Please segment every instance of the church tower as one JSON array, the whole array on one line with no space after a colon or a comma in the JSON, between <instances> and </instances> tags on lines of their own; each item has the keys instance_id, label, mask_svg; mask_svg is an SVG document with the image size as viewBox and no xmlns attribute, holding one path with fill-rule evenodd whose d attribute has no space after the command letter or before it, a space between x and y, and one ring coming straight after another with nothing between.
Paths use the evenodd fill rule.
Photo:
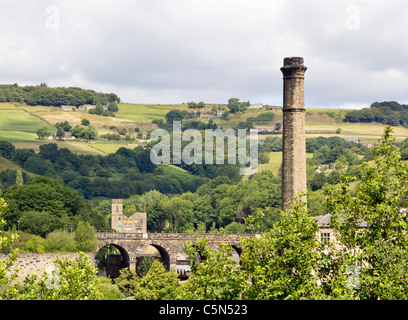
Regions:
<instances>
[{"instance_id":1,"label":"church tower","mask_svg":"<svg viewBox=\"0 0 408 320\"><path fill-rule=\"evenodd\" d=\"M112 229L119 230L117 231L122 232L123 218L123 199L112 199L111 204L111 225Z\"/></svg>"}]
</instances>

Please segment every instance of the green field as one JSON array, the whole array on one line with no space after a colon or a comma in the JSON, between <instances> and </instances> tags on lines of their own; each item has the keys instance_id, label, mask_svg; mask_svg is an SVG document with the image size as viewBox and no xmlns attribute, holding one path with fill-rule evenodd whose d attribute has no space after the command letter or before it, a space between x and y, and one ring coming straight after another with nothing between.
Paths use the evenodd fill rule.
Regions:
<instances>
[{"instance_id":1,"label":"green field","mask_svg":"<svg viewBox=\"0 0 408 320\"><path fill-rule=\"evenodd\" d=\"M4 131L0 130L0 140L7 141L21 141L19 140L26 141L33 141L38 139L38 138L37 134L31 132L15 131Z\"/></svg>"},{"instance_id":2,"label":"green field","mask_svg":"<svg viewBox=\"0 0 408 320\"><path fill-rule=\"evenodd\" d=\"M50 129L54 129L46 123L40 119L32 115L31 115L24 111L20 111L8 110L0 109L0 130L4 131L5 130L19 131L30 132L35 132L39 128L46 126Z\"/></svg>"},{"instance_id":3,"label":"green field","mask_svg":"<svg viewBox=\"0 0 408 320\"><path fill-rule=\"evenodd\" d=\"M269 155L270 158L269 163L265 164L258 164L258 172L260 172L264 170L268 170L272 171L275 176L277 176L282 162L282 152L270 152ZM314 154L310 153L306 153L306 158L312 158Z\"/></svg>"},{"instance_id":4,"label":"green field","mask_svg":"<svg viewBox=\"0 0 408 320\"><path fill-rule=\"evenodd\" d=\"M325 137L337 136L343 138L359 138L361 142L376 142L384 134L385 125L378 123L348 123L342 122L345 113L350 110L336 109L327 109L311 108L306 110L306 137L309 138L322 136ZM398 141L402 141L408 137L408 128L398 126L393 128L393 134ZM283 118L281 110L275 110L275 116L269 125L273 127L278 122L282 123ZM342 130L340 134L335 133L338 129ZM264 137L269 135L261 135Z\"/></svg>"},{"instance_id":5,"label":"green field","mask_svg":"<svg viewBox=\"0 0 408 320\"><path fill-rule=\"evenodd\" d=\"M56 143L59 148L67 148L73 152L81 154L98 154L102 155L106 154L106 153L95 148L93 148L91 144L84 142L59 141L47 140L41 141L37 139L32 141L12 141L12 142L16 149L32 149L36 152L39 152L39 149L42 144L52 143Z\"/></svg>"},{"instance_id":6,"label":"green field","mask_svg":"<svg viewBox=\"0 0 408 320\"><path fill-rule=\"evenodd\" d=\"M136 146L137 145L133 145L114 143L93 143L89 146L100 151L107 154L111 153L115 153L119 148L124 147L131 149L135 148Z\"/></svg>"},{"instance_id":7,"label":"green field","mask_svg":"<svg viewBox=\"0 0 408 320\"><path fill-rule=\"evenodd\" d=\"M14 108L13 110L7 109L6 111L5 106L12 107L7 105L1 104L0 113L0 140L10 140L14 141L25 140L32 141L38 138L36 131L40 128L45 126L52 132L57 130L55 128L49 125L44 121L24 111Z\"/></svg>"},{"instance_id":8,"label":"green field","mask_svg":"<svg viewBox=\"0 0 408 320\"><path fill-rule=\"evenodd\" d=\"M116 114L117 118L129 119L134 121L143 123L144 122L150 122L156 119L163 119L167 112L171 111L171 108L161 108L140 104L124 104L122 103L118 105L119 110Z\"/></svg>"},{"instance_id":9,"label":"green field","mask_svg":"<svg viewBox=\"0 0 408 320\"><path fill-rule=\"evenodd\" d=\"M91 125L97 129L99 136L110 133L118 133L119 130L126 129L127 134L136 139L130 147L126 141L108 141L100 138L91 144L84 142L57 142L67 147L74 152L100 154L105 154L114 152L122 146L132 148L139 143L136 136L135 127L145 135L148 131L158 127L151 122L156 119L165 119L165 114L172 110L184 110L191 111L186 104L163 105L155 104L118 103L119 110L114 117L105 117L78 111L64 111L58 107L36 106L16 105L9 103L0 103L0 140L12 141L17 146L31 146L37 151L39 144L56 142L51 140L39 141L35 131L41 127L47 126L51 132L56 132L55 123L68 121L71 126L81 125L82 119L88 119ZM361 142L376 142L383 134L385 125L374 123L365 124L361 123L343 123L342 120L348 109L312 108L306 108L306 137L325 137L336 136L344 138L359 138ZM271 111L264 109L248 109L246 113L231 114L229 121L213 118L214 122L222 129L236 127L239 122L244 122L249 118L255 118L259 115ZM275 115L273 120L268 122L255 123L255 126L268 127L273 127L278 123L282 123L282 110L278 108L273 111ZM399 142L408 138L408 129L401 126L393 127L393 134ZM208 104L205 111L210 111L213 106ZM267 135L259 135L261 139ZM209 121L202 119L197 119L201 121ZM340 133L335 132L340 129Z\"/></svg>"}]
</instances>

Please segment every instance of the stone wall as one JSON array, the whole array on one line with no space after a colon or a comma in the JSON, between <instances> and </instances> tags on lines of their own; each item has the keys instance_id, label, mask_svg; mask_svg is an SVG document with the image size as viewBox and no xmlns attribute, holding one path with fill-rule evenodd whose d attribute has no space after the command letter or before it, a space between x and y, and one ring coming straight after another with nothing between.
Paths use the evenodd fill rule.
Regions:
<instances>
[{"instance_id":1,"label":"stone wall","mask_svg":"<svg viewBox=\"0 0 408 320\"><path fill-rule=\"evenodd\" d=\"M27 274L36 274L41 278L45 270L50 267L51 269L54 264L54 261L58 258L64 259L75 260L79 255L79 253L49 253L45 254L19 254L18 258L13 267L12 270L15 270L15 268L19 268L18 276L18 280L24 280ZM88 254L92 261L93 266L94 264L94 254ZM0 260L5 259L8 255L0 254Z\"/></svg>"}]
</instances>

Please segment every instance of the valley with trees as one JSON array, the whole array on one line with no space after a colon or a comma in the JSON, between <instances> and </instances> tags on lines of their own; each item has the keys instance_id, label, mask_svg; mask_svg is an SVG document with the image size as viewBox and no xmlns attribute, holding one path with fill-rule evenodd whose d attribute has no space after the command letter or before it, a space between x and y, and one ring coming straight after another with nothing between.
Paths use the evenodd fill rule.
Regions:
<instances>
[{"instance_id":1,"label":"valley with trees","mask_svg":"<svg viewBox=\"0 0 408 320\"><path fill-rule=\"evenodd\" d=\"M204 101L183 103L176 105L150 105L122 103L115 93L106 94L78 88L49 88L46 84L22 87L15 85L0 85L0 147L1 233L0 253L7 254L9 258L0 262L0 297L7 299L143 299L401 299L406 297L407 284L404 277L397 276L408 271L404 262L407 220L396 213L406 198L406 161L408 157L408 132L404 114L406 106L393 102L376 102L369 109L353 110L306 108L306 139L308 196L307 211L299 205L284 213L281 209L282 109L276 106L251 109L251 104L234 97L224 103L208 105ZM227 246L216 252L210 252L205 241L186 248L190 256L204 255L207 259L198 265L191 259L192 276L184 283L179 285L176 274L168 273L161 264L153 261L143 277L124 269L116 280L99 279L86 257L80 256L77 261L59 261L61 284L59 289L48 289L45 278L28 278L25 284L15 284L4 270L9 270L18 253L75 252L93 252L96 247L94 235L97 231L113 231L109 224L112 198L124 200L124 213L129 216L136 212L147 212L147 231L181 233L261 233L261 237L243 241L241 259L244 269L231 259L231 248ZM240 176L240 164L152 164L149 152L157 142L150 140L150 133L157 128L167 129L172 135L172 121L182 121L182 130L197 129L203 134L205 129L257 129L259 133L259 167L256 175ZM333 227L337 229L346 248L350 249L357 244L362 252L342 251L316 240L317 225L314 216L333 214ZM350 289L345 271L348 265L357 265L359 260L368 262L360 272L360 289ZM354 222L363 219L378 227L358 233ZM84 293L68 284L77 277L90 290ZM381 283L398 284L398 288L381 287ZM88 270L87 278L81 278L80 269ZM385 255L385 248L391 250L391 256ZM345 217L349 220L344 224L338 223ZM395 115L399 121L389 120Z\"/></svg>"}]
</instances>

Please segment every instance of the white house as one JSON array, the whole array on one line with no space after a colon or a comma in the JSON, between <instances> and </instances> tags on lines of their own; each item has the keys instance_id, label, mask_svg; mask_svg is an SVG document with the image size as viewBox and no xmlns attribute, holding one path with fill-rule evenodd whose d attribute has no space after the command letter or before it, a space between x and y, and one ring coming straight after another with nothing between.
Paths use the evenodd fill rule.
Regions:
<instances>
[{"instance_id":1,"label":"white house","mask_svg":"<svg viewBox=\"0 0 408 320\"><path fill-rule=\"evenodd\" d=\"M254 103L256 104L251 104L248 108L254 109L258 109L263 107L263 104L261 103Z\"/></svg>"}]
</instances>

